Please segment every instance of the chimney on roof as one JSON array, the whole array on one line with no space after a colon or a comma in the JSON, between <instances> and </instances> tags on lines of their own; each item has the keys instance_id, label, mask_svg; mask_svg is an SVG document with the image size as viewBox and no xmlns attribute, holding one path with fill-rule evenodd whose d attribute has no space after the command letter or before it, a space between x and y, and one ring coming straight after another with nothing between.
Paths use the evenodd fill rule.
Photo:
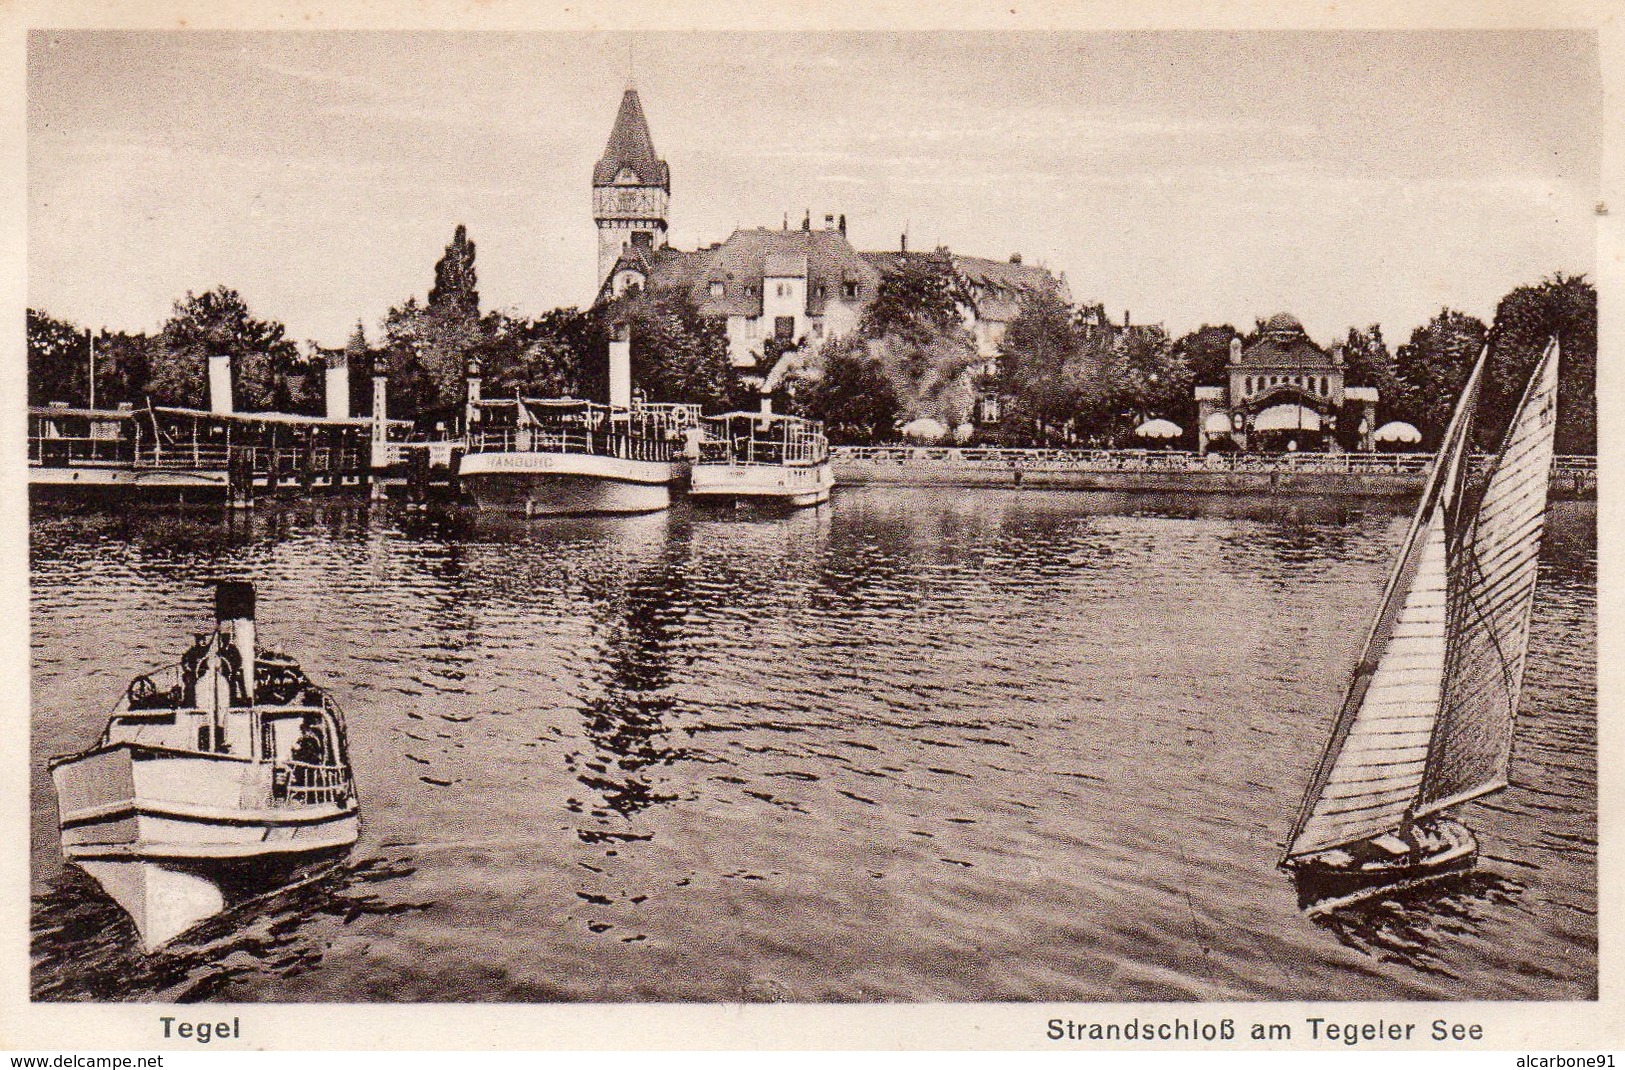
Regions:
<instances>
[{"instance_id":1,"label":"chimney on roof","mask_svg":"<svg viewBox=\"0 0 1625 1070\"><path fill-rule=\"evenodd\" d=\"M900 251L903 253L907 253L908 247L907 235L906 232L900 235Z\"/></svg>"},{"instance_id":2,"label":"chimney on roof","mask_svg":"<svg viewBox=\"0 0 1625 1070\"><path fill-rule=\"evenodd\" d=\"M1009 262L1014 265L1021 265L1023 261L1022 255L1018 252L1010 254Z\"/></svg>"},{"instance_id":3,"label":"chimney on roof","mask_svg":"<svg viewBox=\"0 0 1625 1070\"><path fill-rule=\"evenodd\" d=\"M1344 362L1345 347L1341 344L1337 344L1332 347L1332 358L1335 366L1342 366Z\"/></svg>"},{"instance_id":4,"label":"chimney on roof","mask_svg":"<svg viewBox=\"0 0 1625 1070\"><path fill-rule=\"evenodd\" d=\"M1130 319L1130 314L1129 310L1125 309L1124 316L1124 323L1123 325L1125 329L1129 328L1131 320Z\"/></svg>"},{"instance_id":5,"label":"chimney on roof","mask_svg":"<svg viewBox=\"0 0 1625 1070\"><path fill-rule=\"evenodd\" d=\"M833 230L835 227L835 217L833 213L827 213L825 217L825 230Z\"/></svg>"},{"instance_id":6,"label":"chimney on roof","mask_svg":"<svg viewBox=\"0 0 1625 1070\"><path fill-rule=\"evenodd\" d=\"M1242 353L1242 342L1240 337L1232 337L1229 344L1229 362L1232 364L1240 364Z\"/></svg>"},{"instance_id":7,"label":"chimney on roof","mask_svg":"<svg viewBox=\"0 0 1625 1070\"><path fill-rule=\"evenodd\" d=\"M801 228L804 231L810 231L810 209L804 209L804 219Z\"/></svg>"},{"instance_id":8,"label":"chimney on roof","mask_svg":"<svg viewBox=\"0 0 1625 1070\"><path fill-rule=\"evenodd\" d=\"M845 215L841 214L838 221L837 228L842 236L845 237L847 232L847 224Z\"/></svg>"}]
</instances>

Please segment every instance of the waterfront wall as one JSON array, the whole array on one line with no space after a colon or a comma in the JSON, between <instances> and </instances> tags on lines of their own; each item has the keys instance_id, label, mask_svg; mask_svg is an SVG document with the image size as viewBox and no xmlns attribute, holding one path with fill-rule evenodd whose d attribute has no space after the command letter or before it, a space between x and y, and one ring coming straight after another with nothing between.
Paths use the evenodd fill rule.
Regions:
<instances>
[{"instance_id":1,"label":"waterfront wall","mask_svg":"<svg viewBox=\"0 0 1625 1070\"><path fill-rule=\"evenodd\" d=\"M1227 454L1198 455L1173 451L1013 450L1008 448L902 447L834 447L831 455L838 485L882 484L957 487L1023 487L1121 492L1306 494L1401 499L1419 493L1432 457L1419 454L1294 454L1275 457ZM1552 496L1587 499L1596 495L1595 461L1591 458L1560 458L1553 471Z\"/></svg>"}]
</instances>

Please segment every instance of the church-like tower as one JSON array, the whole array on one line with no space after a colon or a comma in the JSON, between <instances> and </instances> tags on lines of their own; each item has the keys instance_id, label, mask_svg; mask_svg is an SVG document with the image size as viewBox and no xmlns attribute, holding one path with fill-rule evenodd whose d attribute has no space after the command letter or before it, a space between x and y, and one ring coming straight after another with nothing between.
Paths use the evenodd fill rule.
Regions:
<instances>
[{"instance_id":1,"label":"church-like tower","mask_svg":"<svg viewBox=\"0 0 1625 1070\"><path fill-rule=\"evenodd\" d=\"M666 246L670 177L667 162L657 157L637 92L629 86L624 95L604 154L593 171L593 212L598 231L598 282L601 287L626 246L656 249Z\"/></svg>"}]
</instances>

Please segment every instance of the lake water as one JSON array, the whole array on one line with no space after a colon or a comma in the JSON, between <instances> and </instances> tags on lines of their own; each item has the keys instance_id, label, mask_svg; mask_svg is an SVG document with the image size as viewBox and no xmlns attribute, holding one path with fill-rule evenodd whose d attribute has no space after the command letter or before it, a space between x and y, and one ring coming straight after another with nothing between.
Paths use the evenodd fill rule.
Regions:
<instances>
[{"instance_id":1,"label":"lake water","mask_svg":"<svg viewBox=\"0 0 1625 1070\"><path fill-rule=\"evenodd\" d=\"M1306 918L1275 860L1335 710L1407 518L1383 504L870 487L839 490L832 505L780 518L689 508L637 518L518 521L354 503L263 505L249 516L210 511L36 509L32 524L32 859L34 998L253 1001L1503 999L1596 998L1596 506L1553 504L1510 790L1466 809L1485 851L1477 873L1435 890L1379 900L1329 922ZM261 643L289 652L345 706L365 822L360 844L339 866L241 905L153 955L141 955L129 920L59 854L46 758L89 745L130 677L174 660L211 616L209 579L229 574L258 582Z\"/></svg>"}]
</instances>

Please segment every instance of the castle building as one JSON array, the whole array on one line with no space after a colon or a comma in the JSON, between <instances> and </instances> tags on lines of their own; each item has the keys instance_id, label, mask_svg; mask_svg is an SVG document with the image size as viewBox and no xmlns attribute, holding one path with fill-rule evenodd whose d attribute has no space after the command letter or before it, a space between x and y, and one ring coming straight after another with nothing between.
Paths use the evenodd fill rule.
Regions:
<instances>
[{"instance_id":1,"label":"castle building","mask_svg":"<svg viewBox=\"0 0 1625 1070\"><path fill-rule=\"evenodd\" d=\"M675 250L666 243L671 171L657 155L636 89L626 89L606 149L593 171L593 211L598 230L598 304L635 292L685 292L700 313L725 319L731 364L745 376L768 376L764 350L770 338L810 355L829 340L851 333L878 292L882 279L911 258L934 258L948 269L965 301L966 322L989 374L1007 324L1016 317L1026 294L1043 288L1069 301L1065 279L1041 267L1023 264L1019 255L1003 261L957 255L943 248L930 252L909 252L904 238L896 251L862 252L850 245L845 216L826 215L820 228L808 214L798 228L740 228L723 241L695 251Z\"/></svg>"},{"instance_id":2,"label":"castle building","mask_svg":"<svg viewBox=\"0 0 1625 1070\"><path fill-rule=\"evenodd\" d=\"M1301 450L1311 451L1336 450L1339 417L1346 407L1359 406L1359 449L1371 450L1377 394L1375 388L1346 386L1342 346L1324 350L1312 342L1297 317L1283 311L1269 318L1256 342L1244 348L1240 338L1232 338L1224 385L1195 387L1194 395L1197 406L1199 451L1205 453L1210 447L1262 451Z\"/></svg>"}]
</instances>

